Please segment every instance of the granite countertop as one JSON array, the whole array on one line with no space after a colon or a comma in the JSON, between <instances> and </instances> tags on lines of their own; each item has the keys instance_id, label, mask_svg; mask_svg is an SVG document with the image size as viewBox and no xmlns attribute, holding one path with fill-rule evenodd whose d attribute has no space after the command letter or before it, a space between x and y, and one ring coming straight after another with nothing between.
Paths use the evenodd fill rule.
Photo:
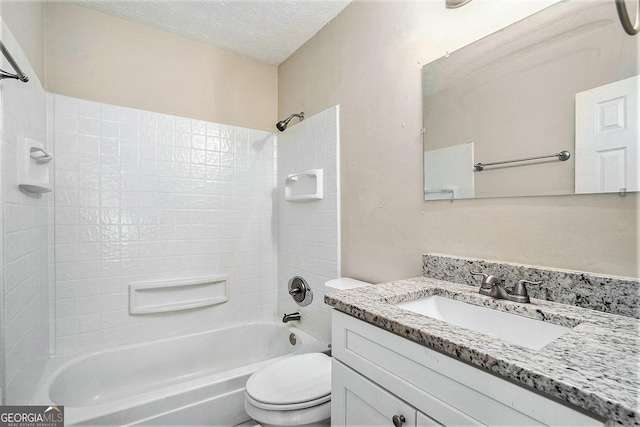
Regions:
<instances>
[{"instance_id":1,"label":"granite countertop","mask_svg":"<svg viewBox=\"0 0 640 427\"><path fill-rule=\"evenodd\" d=\"M413 341L481 368L625 425L640 425L640 363L639 344L640 320L578 307L535 299L529 304L521 304L493 298L479 294L477 287L422 277L330 293L325 296L325 302L338 310ZM533 350L503 341L498 338L476 332L405 310L392 305L430 295L438 295L571 328L569 332L539 350Z\"/></svg>"}]
</instances>

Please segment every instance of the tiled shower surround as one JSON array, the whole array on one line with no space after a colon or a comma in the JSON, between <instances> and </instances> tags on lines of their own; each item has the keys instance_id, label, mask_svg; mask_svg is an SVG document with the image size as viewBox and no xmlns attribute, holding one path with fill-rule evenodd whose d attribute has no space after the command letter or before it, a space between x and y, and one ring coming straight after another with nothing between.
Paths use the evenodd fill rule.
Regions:
<instances>
[{"instance_id":1,"label":"tiled shower surround","mask_svg":"<svg viewBox=\"0 0 640 427\"><path fill-rule=\"evenodd\" d=\"M335 106L295 124L291 124L284 132L278 135L278 219L279 223L278 240L278 304L279 314L299 310L302 315L300 327L327 343L330 342L331 334L330 307L324 303L324 282L340 276L339 181L339 106ZM318 168L323 169L324 177L324 196L322 200L314 200L295 202L285 200L283 187L287 176ZM313 302L304 308L296 305L287 291L288 281L295 276L301 276L306 279L314 294Z\"/></svg>"},{"instance_id":2,"label":"tiled shower surround","mask_svg":"<svg viewBox=\"0 0 640 427\"><path fill-rule=\"evenodd\" d=\"M227 324L271 318L275 312L276 246L274 209L275 177L275 137L272 133L165 115L53 95L55 154L55 290L52 294L52 309L55 313L55 352L59 354L110 347L114 345L198 330L211 329ZM215 306L167 313L132 315L128 313L128 284L134 282L193 277L229 273L229 301Z\"/></svg>"},{"instance_id":3,"label":"tiled shower surround","mask_svg":"<svg viewBox=\"0 0 640 427\"><path fill-rule=\"evenodd\" d=\"M51 199L51 194L38 195L22 191L18 188L17 173L17 147L25 137L39 141L47 148L46 105L46 94L19 45L3 22L1 39L30 79L28 84L10 79L2 80L0 95L1 103L0 180L3 189L0 194L2 227L2 239L0 271L0 339L0 405L3 393L6 405L23 404L29 401L45 365L49 353L48 316L48 285L47 252L48 238L47 207ZM12 70L6 60L1 55L1 69Z\"/></svg>"}]
</instances>

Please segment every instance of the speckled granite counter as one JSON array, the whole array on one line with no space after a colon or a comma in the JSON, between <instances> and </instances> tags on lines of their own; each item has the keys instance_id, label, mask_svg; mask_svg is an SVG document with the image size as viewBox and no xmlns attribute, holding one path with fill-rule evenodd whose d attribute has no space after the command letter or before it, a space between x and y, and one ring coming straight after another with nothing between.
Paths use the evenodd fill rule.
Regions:
<instances>
[{"instance_id":1,"label":"speckled granite counter","mask_svg":"<svg viewBox=\"0 0 640 427\"><path fill-rule=\"evenodd\" d=\"M478 288L429 278L416 278L332 293L325 296L325 302L338 310L416 342L537 390L625 425L640 425L640 363L639 344L640 320L547 301L532 299L531 304L519 304L503 300L497 300L478 294ZM399 308L393 304L430 295L438 295L572 328L569 332L538 351L507 343L497 338L475 332Z\"/></svg>"},{"instance_id":2,"label":"speckled granite counter","mask_svg":"<svg viewBox=\"0 0 640 427\"><path fill-rule=\"evenodd\" d=\"M507 288L512 288L520 279L525 278L532 281L541 281L539 285L529 286L528 290L531 297L629 317L640 318L640 281L631 278L615 277L585 272L480 259L429 253L423 255L423 277L426 277L458 283L479 286L480 279L471 275L469 271L480 271L497 276Z\"/></svg>"}]
</instances>

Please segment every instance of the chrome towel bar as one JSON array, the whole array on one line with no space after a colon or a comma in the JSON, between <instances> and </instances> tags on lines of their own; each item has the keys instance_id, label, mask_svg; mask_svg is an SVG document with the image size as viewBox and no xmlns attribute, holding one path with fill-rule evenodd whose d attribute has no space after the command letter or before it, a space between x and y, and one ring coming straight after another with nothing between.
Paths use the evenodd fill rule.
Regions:
<instances>
[{"instance_id":1,"label":"chrome towel bar","mask_svg":"<svg viewBox=\"0 0 640 427\"><path fill-rule=\"evenodd\" d=\"M487 163L478 163L474 164L475 171L482 171L486 166L490 166L510 163L521 162L540 159L556 157L561 161L567 161L570 157L570 152L565 150L558 153L547 155L531 157L511 160L495 162Z\"/></svg>"},{"instance_id":2,"label":"chrome towel bar","mask_svg":"<svg viewBox=\"0 0 640 427\"><path fill-rule=\"evenodd\" d=\"M0 40L0 49L7 60L16 73L14 74L5 71L0 68L0 80L6 78L10 78L17 79L23 82L28 82L29 78L25 75L17 64L12 56L8 51L3 43Z\"/></svg>"}]
</instances>

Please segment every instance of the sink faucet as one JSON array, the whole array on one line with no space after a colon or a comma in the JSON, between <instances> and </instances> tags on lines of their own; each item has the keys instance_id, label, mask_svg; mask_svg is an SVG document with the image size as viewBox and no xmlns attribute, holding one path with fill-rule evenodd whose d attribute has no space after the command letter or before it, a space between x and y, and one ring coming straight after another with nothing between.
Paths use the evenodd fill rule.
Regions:
<instances>
[{"instance_id":1,"label":"sink faucet","mask_svg":"<svg viewBox=\"0 0 640 427\"><path fill-rule=\"evenodd\" d=\"M301 313L299 312L296 312L292 313L288 313L290 314L285 313L282 320L283 323L286 323L290 321L299 321L301 318Z\"/></svg>"},{"instance_id":2,"label":"sink faucet","mask_svg":"<svg viewBox=\"0 0 640 427\"><path fill-rule=\"evenodd\" d=\"M471 271L471 275L482 275L483 277L479 291L482 295L490 295L494 285L500 285L500 280L496 277L492 275L489 275L485 273Z\"/></svg>"},{"instance_id":3,"label":"sink faucet","mask_svg":"<svg viewBox=\"0 0 640 427\"><path fill-rule=\"evenodd\" d=\"M523 279L518 282L512 293L507 290L497 277L480 272L471 271L471 275L481 275L483 278L479 291L480 294L486 295L496 299L503 299L515 302L524 303L529 303L530 299L527 292L526 283L538 285L542 282L536 282Z\"/></svg>"}]
</instances>

